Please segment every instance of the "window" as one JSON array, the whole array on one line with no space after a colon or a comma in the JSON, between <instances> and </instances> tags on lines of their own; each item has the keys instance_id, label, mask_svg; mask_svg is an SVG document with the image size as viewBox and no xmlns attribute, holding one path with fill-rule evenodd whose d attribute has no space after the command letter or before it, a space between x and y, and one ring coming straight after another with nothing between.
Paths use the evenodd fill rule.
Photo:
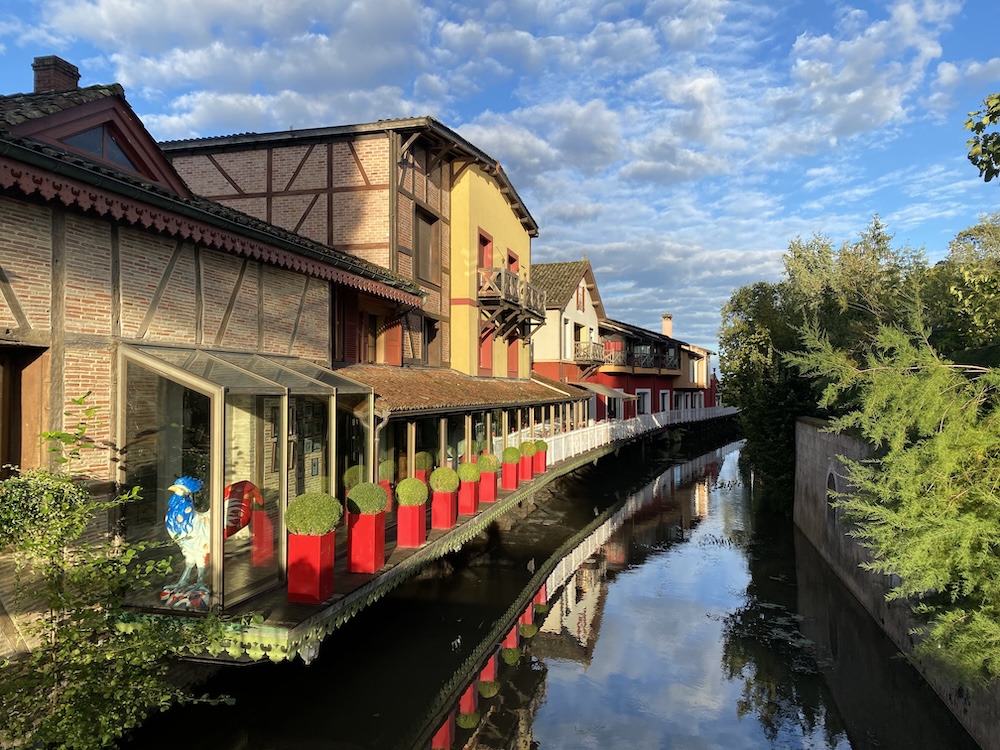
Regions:
<instances>
[{"instance_id":1,"label":"window","mask_svg":"<svg viewBox=\"0 0 1000 750\"><path fill-rule=\"evenodd\" d=\"M40 466L43 462L43 448L38 437L44 426L44 420L48 359L45 350L20 347L0 347L0 479L9 473L3 466L12 465L28 468Z\"/></svg>"},{"instance_id":2,"label":"window","mask_svg":"<svg viewBox=\"0 0 1000 750\"><path fill-rule=\"evenodd\" d=\"M651 392L650 389L636 389L635 394L637 398L636 403L636 414L638 415L650 413Z\"/></svg>"},{"instance_id":3,"label":"window","mask_svg":"<svg viewBox=\"0 0 1000 750\"><path fill-rule=\"evenodd\" d=\"M665 412L670 411L671 407L671 391L667 390L662 390L660 393L660 411Z\"/></svg>"},{"instance_id":4,"label":"window","mask_svg":"<svg viewBox=\"0 0 1000 750\"><path fill-rule=\"evenodd\" d=\"M585 311L585 288L583 282L577 287L576 294L576 309L579 311Z\"/></svg>"},{"instance_id":5,"label":"window","mask_svg":"<svg viewBox=\"0 0 1000 750\"><path fill-rule=\"evenodd\" d=\"M441 346L440 325L439 321L424 317L424 329L423 346L424 362L429 366L440 367L442 362L441 355L442 348Z\"/></svg>"},{"instance_id":6,"label":"window","mask_svg":"<svg viewBox=\"0 0 1000 750\"><path fill-rule=\"evenodd\" d=\"M419 279L435 285L441 285L441 275L440 222L429 213L419 210L416 214L414 228L414 246L416 273Z\"/></svg>"},{"instance_id":7,"label":"window","mask_svg":"<svg viewBox=\"0 0 1000 750\"><path fill-rule=\"evenodd\" d=\"M102 125L65 138L61 141L72 148L98 157L128 171L136 172L140 171L119 145L111 128Z\"/></svg>"},{"instance_id":8,"label":"window","mask_svg":"<svg viewBox=\"0 0 1000 750\"><path fill-rule=\"evenodd\" d=\"M479 236L479 245L478 264L480 268L488 268L493 267L493 243L492 238L485 233L481 232Z\"/></svg>"}]
</instances>

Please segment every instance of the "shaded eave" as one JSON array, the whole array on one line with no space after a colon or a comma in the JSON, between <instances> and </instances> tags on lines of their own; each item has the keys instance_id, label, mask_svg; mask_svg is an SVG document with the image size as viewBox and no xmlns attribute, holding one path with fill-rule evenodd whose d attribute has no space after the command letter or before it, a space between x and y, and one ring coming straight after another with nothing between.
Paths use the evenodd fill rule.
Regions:
<instances>
[{"instance_id":1,"label":"shaded eave","mask_svg":"<svg viewBox=\"0 0 1000 750\"><path fill-rule=\"evenodd\" d=\"M196 201L187 201L166 191L116 175L105 169L99 171L69 160L49 147L28 145L23 139L0 133L0 160L7 159L101 190L200 222L241 237L331 266L347 273L393 289L406 295L401 301L419 304L425 292L410 281L386 272L346 254L320 250L305 239L275 227L273 232L229 218L208 208L213 202L200 198ZM33 182L27 190L23 185L21 191L28 195L37 190L45 197L50 197ZM20 184L11 170L7 170L10 185ZM224 208L228 214L234 211L219 205L220 211ZM269 226L248 216L254 223ZM53 185L52 190L63 187Z\"/></svg>"},{"instance_id":2,"label":"shaded eave","mask_svg":"<svg viewBox=\"0 0 1000 750\"><path fill-rule=\"evenodd\" d=\"M267 148L289 143L304 144L327 142L332 139L391 132L408 133L420 133L448 147L451 152L479 164L489 176L496 180L500 189L530 236L538 237L538 225L513 186L499 162L454 131L432 117L423 117L381 120L377 122L262 133L249 133L160 142L160 147L166 153L174 156L195 155L202 151L245 150L249 148Z\"/></svg>"},{"instance_id":3,"label":"shaded eave","mask_svg":"<svg viewBox=\"0 0 1000 750\"><path fill-rule=\"evenodd\" d=\"M376 411L385 419L401 417L431 417L437 415L468 413L478 411L563 403L590 399L589 391L535 375L529 380L478 377L443 368L407 367L359 364L336 369L337 374L374 390Z\"/></svg>"},{"instance_id":4,"label":"shaded eave","mask_svg":"<svg viewBox=\"0 0 1000 750\"><path fill-rule=\"evenodd\" d=\"M651 339L667 343L677 344L682 348L691 348L689 344L670 336L619 321L608 318L600 320L601 327L615 331L633 337Z\"/></svg>"}]
</instances>

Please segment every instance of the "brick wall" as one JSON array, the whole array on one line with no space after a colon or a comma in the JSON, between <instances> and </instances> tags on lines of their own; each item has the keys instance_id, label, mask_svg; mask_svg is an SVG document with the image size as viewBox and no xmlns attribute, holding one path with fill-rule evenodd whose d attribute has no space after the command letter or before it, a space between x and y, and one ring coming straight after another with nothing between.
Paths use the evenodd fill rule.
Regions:
<instances>
[{"instance_id":1,"label":"brick wall","mask_svg":"<svg viewBox=\"0 0 1000 750\"><path fill-rule=\"evenodd\" d=\"M50 296L49 283L52 271L51 236L51 212L46 208L11 200L0 199L0 266L3 270L17 299L18 304L32 329L44 331L50 330ZM4 299L0 295L0 326L13 328L18 327L15 318Z\"/></svg>"}]
</instances>

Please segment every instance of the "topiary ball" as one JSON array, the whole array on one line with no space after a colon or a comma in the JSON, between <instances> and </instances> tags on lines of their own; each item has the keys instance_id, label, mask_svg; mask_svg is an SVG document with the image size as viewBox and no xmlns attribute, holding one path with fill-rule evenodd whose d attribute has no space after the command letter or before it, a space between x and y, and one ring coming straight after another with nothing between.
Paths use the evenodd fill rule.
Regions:
<instances>
[{"instance_id":1,"label":"topiary ball","mask_svg":"<svg viewBox=\"0 0 1000 750\"><path fill-rule=\"evenodd\" d=\"M396 464L394 460L390 459L387 459L380 462L378 468L378 477L380 481L390 481L394 479L396 474Z\"/></svg>"},{"instance_id":2,"label":"topiary ball","mask_svg":"<svg viewBox=\"0 0 1000 750\"><path fill-rule=\"evenodd\" d=\"M514 665L520 660L522 653L520 647L508 648L504 647L501 651L501 657L504 662L509 665Z\"/></svg>"},{"instance_id":3,"label":"topiary ball","mask_svg":"<svg viewBox=\"0 0 1000 750\"><path fill-rule=\"evenodd\" d=\"M459 477L456 471L448 467L438 467L430 474L429 481L431 489L436 492L455 492L459 486Z\"/></svg>"},{"instance_id":4,"label":"topiary ball","mask_svg":"<svg viewBox=\"0 0 1000 750\"><path fill-rule=\"evenodd\" d=\"M349 467L345 472L343 476L344 486L348 491L365 481L367 477L367 471L365 466L360 464Z\"/></svg>"},{"instance_id":5,"label":"topiary ball","mask_svg":"<svg viewBox=\"0 0 1000 750\"><path fill-rule=\"evenodd\" d=\"M357 485L350 490L347 496L347 506L350 513L366 515L375 515L382 512L386 509L388 496L384 488L380 484L366 482Z\"/></svg>"},{"instance_id":6,"label":"topiary ball","mask_svg":"<svg viewBox=\"0 0 1000 750\"><path fill-rule=\"evenodd\" d=\"M538 626L533 623L521 623L519 629L520 636L526 639L534 638L538 631Z\"/></svg>"},{"instance_id":7,"label":"topiary ball","mask_svg":"<svg viewBox=\"0 0 1000 750\"><path fill-rule=\"evenodd\" d=\"M429 470L433 467L434 463L432 455L428 452L424 451L420 451L415 454L414 461L414 467L418 470Z\"/></svg>"},{"instance_id":8,"label":"topiary ball","mask_svg":"<svg viewBox=\"0 0 1000 750\"><path fill-rule=\"evenodd\" d=\"M285 525L289 532L298 535L321 536L330 532L335 528L341 519L343 510L340 503L333 496L326 493L313 492L301 494L289 501L285 516Z\"/></svg>"},{"instance_id":9,"label":"topiary ball","mask_svg":"<svg viewBox=\"0 0 1000 750\"><path fill-rule=\"evenodd\" d=\"M537 451L547 451L548 445L546 441L542 439L535 440L535 444Z\"/></svg>"},{"instance_id":10,"label":"topiary ball","mask_svg":"<svg viewBox=\"0 0 1000 750\"><path fill-rule=\"evenodd\" d=\"M504 464L515 464L519 462L521 457L521 451L515 447L511 446L504 449L502 453L502 460Z\"/></svg>"},{"instance_id":11,"label":"topiary ball","mask_svg":"<svg viewBox=\"0 0 1000 750\"><path fill-rule=\"evenodd\" d=\"M478 688L480 696L485 699L489 699L494 697L498 694L500 687L499 683L495 681L479 681Z\"/></svg>"},{"instance_id":12,"label":"topiary ball","mask_svg":"<svg viewBox=\"0 0 1000 750\"><path fill-rule=\"evenodd\" d=\"M520 445L520 450L522 455L526 457L530 457L534 456L537 451L537 449L534 441L526 441Z\"/></svg>"},{"instance_id":13,"label":"topiary ball","mask_svg":"<svg viewBox=\"0 0 1000 750\"><path fill-rule=\"evenodd\" d=\"M396 488L396 498L399 505L404 506L418 506L426 503L428 495L428 487L424 482L416 478L405 478L399 482Z\"/></svg>"},{"instance_id":14,"label":"topiary ball","mask_svg":"<svg viewBox=\"0 0 1000 750\"><path fill-rule=\"evenodd\" d=\"M457 472L460 481L465 482L478 482L481 474L481 470L477 463L468 462L464 462L459 465Z\"/></svg>"},{"instance_id":15,"label":"topiary ball","mask_svg":"<svg viewBox=\"0 0 1000 750\"><path fill-rule=\"evenodd\" d=\"M479 710L471 713L459 713L456 718L456 726L462 729L469 730L476 728L475 727L479 724L481 716Z\"/></svg>"},{"instance_id":16,"label":"topiary ball","mask_svg":"<svg viewBox=\"0 0 1000 750\"><path fill-rule=\"evenodd\" d=\"M486 453L478 457L478 464L481 473L493 473L495 474L500 467L500 461L497 456L491 453Z\"/></svg>"}]
</instances>

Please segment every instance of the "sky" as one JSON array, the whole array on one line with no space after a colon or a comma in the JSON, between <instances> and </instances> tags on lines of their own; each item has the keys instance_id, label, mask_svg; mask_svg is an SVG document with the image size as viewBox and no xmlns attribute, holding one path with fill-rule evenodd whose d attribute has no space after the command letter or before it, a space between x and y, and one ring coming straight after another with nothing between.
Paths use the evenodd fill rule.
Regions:
<instances>
[{"instance_id":1,"label":"sky","mask_svg":"<svg viewBox=\"0 0 1000 750\"><path fill-rule=\"evenodd\" d=\"M0 0L0 94L31 91L33 57L56 54L80 67L81 85L120 82L132 107L158 140L337 125L424 115L435 117L499 160L540 228L531 250L533 263L590 259L608 316L658 331L662 313L672 312L676 338L716 350L721 307L739 285L780 278L782 254L792 239L822 234L837 244L853 240L878 213L899 245L923 248L931 262L945 256L949 240L985 213L1000 210L1000 183L984 183L966 156L965 120L989 93L1000 91L1000 0L672 0L496 0L356 0Z\"/></svg>"}]
</instances>

